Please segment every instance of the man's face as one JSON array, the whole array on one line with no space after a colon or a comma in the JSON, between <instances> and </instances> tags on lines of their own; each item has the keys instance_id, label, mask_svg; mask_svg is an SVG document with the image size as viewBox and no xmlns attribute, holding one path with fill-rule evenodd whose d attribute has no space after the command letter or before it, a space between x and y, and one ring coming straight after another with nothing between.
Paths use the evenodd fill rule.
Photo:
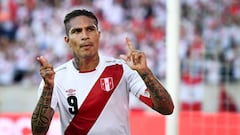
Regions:
<instances>
[{"instance_id":1,"label":"man's face","mask_svg":"<svg viewBox=\"0 0 240 135\"><path fill-rule=\"evenodd\" d=\"M69 21L71 27L68 33L69 36L65 37L65 40L66 42L73 51L74 55L80 58L90 58L95 56L98 55L99 43L100 37L100 33L97 28L98 27L94 24L94 20L93 19L86 16L78 16L74 18Z\"/></svg>"}]
</instances>

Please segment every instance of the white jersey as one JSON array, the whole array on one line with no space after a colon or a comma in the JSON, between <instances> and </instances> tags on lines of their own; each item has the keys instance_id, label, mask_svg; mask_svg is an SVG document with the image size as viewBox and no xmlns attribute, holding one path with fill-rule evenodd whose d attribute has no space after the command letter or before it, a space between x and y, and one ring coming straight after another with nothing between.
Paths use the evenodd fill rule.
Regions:
<instances>
[{"instance_id":1,"label":"white jersey","mask_svg":"<svg viewBox=\"0 0 240 135\"><path fill-rule=\"evenodd\" d=\"M55 77L53 93L51 104L52 109L59 111L62 131L62 134L67 134L66 129L75 126L76 129L80 129L80 131L74 131L82 134L95 135L130 135L129 122L129 91L138 98L150 106L152 105L149 93L144 82L136 71L131 69L126 63L121 60L109 57L100 56L100 62L94 71L82 73L75 69L71 60L55 69ZM39 97L40 97L43 87L43 80L39 88ZM72 131L75 129L70 129L68 130Z\"/></svg>"}]
</instances>

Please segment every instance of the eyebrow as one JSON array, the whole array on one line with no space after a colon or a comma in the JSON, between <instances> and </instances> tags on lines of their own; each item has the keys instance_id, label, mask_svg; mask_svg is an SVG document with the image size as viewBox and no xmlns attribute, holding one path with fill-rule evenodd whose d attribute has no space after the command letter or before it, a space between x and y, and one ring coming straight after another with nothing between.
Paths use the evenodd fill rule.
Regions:
<instances>
[{"instance_id":1,"label":"eyebrow","mask_svg":"<svg viewBox=\"0 0 240 135\"><path fill-rule=\"evenodd\" d=\"M70 32L73 30L81 30L83 28L77 27L71 27L69 31ZM85 28L93 28L98 29L96 25L93 24L93 25L86 26Z\"/></svg>"}]
</instances>

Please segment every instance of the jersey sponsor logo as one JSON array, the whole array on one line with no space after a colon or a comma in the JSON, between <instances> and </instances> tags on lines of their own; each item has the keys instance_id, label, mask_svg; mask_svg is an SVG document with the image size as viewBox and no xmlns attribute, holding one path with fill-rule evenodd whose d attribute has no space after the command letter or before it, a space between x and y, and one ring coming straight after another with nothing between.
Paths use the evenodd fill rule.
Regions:
<instances>
[{"instance_id":1,"label":"jersey sponsor logo","mask_svg":"<svg viewBox=\"0 0 240 135\"><path fill-rule=\"evenodd\" d=\"M74 89L68 89L67 91L66 89L67 96L74 96L76 94L76 90Z\"/></svg>"},{"instance_id":2,"label":"jersey sponsor logo","mask_svg":"<svg viewBox=\"0 0 240 135\"><path fill-rule=\"evenodd\" d=\"M113 89L114 88L113 79L112 77L107 77L105 78L101 78L100 81L101 89L103 89L105 91L109 91Z\"/></svg>"}]
</instances>

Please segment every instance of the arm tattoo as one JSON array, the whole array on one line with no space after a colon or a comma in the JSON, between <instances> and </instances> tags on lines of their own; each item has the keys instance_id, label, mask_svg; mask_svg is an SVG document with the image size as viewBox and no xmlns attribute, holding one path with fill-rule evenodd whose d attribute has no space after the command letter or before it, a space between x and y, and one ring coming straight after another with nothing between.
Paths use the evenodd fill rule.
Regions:
<instances>
[{"instance_id":1,"label":"arm tattoo","mask_svg":"<svg viewBox=\"0 0 240 135\"><path fill-rule=\"evenodd\" d=\"M52 89L50 89L44 88L43 92L34 111L32 115L32 122L31 120L32 126L32 132L35 133L39 133L46 134L46 133L48 129L54 113L54 110L50 107L52 95Z\"/></svg>"},{"instance_id":2,"label":"arm tattoo","mask_svg":"<svg viewBox=\"0 0 240 135\"><path fill-rule=\"evenodd\" d=\"M157 80L151 71L148 71L143 74L140 74L140 75L144 81L146 85L149 90L151 98L153 102L153 109L154 109L160 113L165 114L171 114L173 110L173 103L171 98L169 94L162 84Z\"/></svg>"}]
</instances>

